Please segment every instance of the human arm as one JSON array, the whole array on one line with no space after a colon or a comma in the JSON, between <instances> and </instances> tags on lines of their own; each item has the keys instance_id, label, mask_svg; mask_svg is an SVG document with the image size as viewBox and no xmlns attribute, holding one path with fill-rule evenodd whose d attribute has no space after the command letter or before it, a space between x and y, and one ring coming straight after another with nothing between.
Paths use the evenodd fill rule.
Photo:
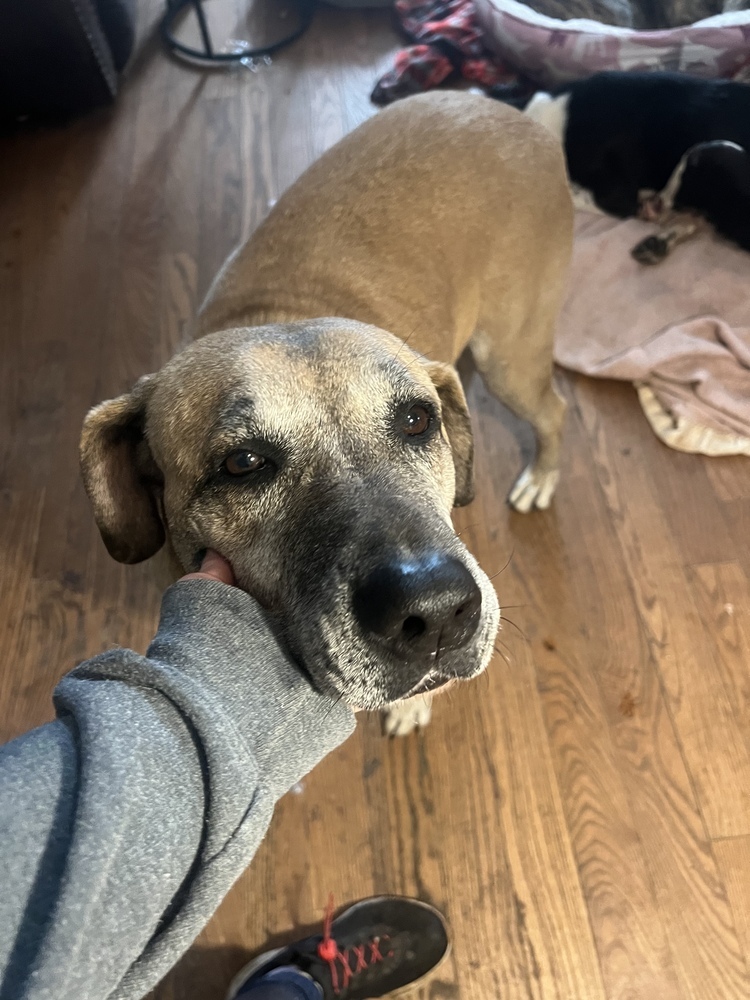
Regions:
<instances>
[{"instance_id":1,"label":"human arm","mask_svg":"<svg viewBox=\"0 0 750 1000\"><path fill-rule=\"evenodd\" d=\"M266 831L277 799L354 730L354 718L348 708L316 693L280 647L258 603L242 591L211 579L186 579L165 593L159 630L145 657L124 649L111 650L82 664L63 679L54 693L57 719L0 749L0 1000L136 1000L153 987L188 947L253 856Z\"/></svg>"}]
</instances>

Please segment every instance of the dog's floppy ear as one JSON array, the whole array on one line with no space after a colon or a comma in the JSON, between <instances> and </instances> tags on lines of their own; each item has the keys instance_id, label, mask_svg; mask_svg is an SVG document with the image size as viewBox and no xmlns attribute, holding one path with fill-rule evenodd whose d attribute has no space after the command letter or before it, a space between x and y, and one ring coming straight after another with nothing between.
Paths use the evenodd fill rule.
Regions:
<instances>
[{"instance_id":1,"label":"dog's floppy ear","mask_svg":"<svg viewBox=\"0 0 750 1000\"><path fill-rule=\"evenodd\" d=\"M469 504L474 498L473 469L473 436L469 411L462 385L454 367L440 362L427 362L426 367L440 398L442 411L443 423L452 450L456 481L456 489L454 506L463 506Z\"/></svg>"},{"instance_id":2,"label":"dog's floppy ear","mask_svg":"<svg viewBox=\"0 0 750 1000\"><path fill-rule=\"evenodd\" d=\"M161 483L161 474L153 458L144 435L145 406L151 390L152 376L147 376L139 380L132 392L102 403L90 410L85 419L80 442L80 460L84 484L93 508L96 522L109 553L119 562L136 563L153 556L164 544L165 534L157 498Z\"/></svg>"}]
</instances>

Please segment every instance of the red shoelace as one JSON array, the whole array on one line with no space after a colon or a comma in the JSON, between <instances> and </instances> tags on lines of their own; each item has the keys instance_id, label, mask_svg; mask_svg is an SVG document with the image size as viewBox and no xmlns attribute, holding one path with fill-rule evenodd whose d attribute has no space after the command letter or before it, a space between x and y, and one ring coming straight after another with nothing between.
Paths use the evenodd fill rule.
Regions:
<instances>
[{"instance_id":1,"label":"red shoelace","mask_svg":"<svg viewBox=\"0 0 750 1000\"><path fill-rule=\"evenodd\" d=\"M329 965L333 990L336 995L347 989L354 976L387 957L392 957L394 952L388 952L385 956L381 951L381 943L389 940L387 936L372 938L360 946L355 945L342 951L331 934L334 909L334 897L331 893L326 910L323 925L323 938L317 948L318 956ZM339 975L339 968L341 972L341 983ZM370 953L368 959L367 954L368 948ZM352 969L352 960L355 964Z\"/></svg>"}]
</instances>

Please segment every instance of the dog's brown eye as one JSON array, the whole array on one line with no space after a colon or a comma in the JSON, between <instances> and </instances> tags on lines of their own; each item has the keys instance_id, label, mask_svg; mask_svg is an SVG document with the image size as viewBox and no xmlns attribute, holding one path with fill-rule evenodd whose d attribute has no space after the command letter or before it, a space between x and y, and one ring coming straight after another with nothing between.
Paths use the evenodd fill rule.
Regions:
<instances>
[{"instance_id":1,"label":"dog's brown eye","mask_svg":"<svg viewBox=\"0 0 750 1000\"><path fill-rule=\"evenodd\" d=\"M232 476L243 476L260 471L266 466L267 460L263 457L248 450L240 449L229 454L223 464L227 473Z\"/></svg>"},{"instance_id":2,"label":"dog's brown eye","mask_svg":"<svg viewBox=\"0 0 750 1000\"><path fill-rule=\"evenodd\" d=\"M403 428L404 433L410 436L417 436L425 433L431 424L431 415L425 407L420 405L415 405L410 408L405 417Z\"/></svg>"}]
</instances>

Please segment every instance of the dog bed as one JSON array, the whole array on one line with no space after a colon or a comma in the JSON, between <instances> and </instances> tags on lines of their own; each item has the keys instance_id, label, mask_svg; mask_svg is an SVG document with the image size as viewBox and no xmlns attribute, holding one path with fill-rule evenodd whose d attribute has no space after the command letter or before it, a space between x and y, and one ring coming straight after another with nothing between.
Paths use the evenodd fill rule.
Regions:
<instances>
[{"instance_id":1,"label":"dog bed","mask_svg":"<svg viewBox=\"0 0 750 1000\"><path fill-rule=\"evenodd\" d=\"M656 267L644 267L633 260L629 250L654 228L638 220L617 220L596 211L576 211L576 233L567 300L558 323L554 356L561 366L594 377L634 381L645 413L657 435L668 445L679 450L709 455L750 454L750 299L747 294L750 277L750 255L709 232L678 247Z\"/></svg>"},{"instance_id":2,"label":"dog bed","mask_svg":"<svg viewBox=\"0 0 750 1000\"><path fill-rule=\"evenodd\" d=\"M662 30L642 31L603 24L592 20L580 19L564 21L548 17L515 0L475 0L475 14L486 44L505 65L512 67L539 86L551 87L604 70L659 70L680 71L707 78L736 78L744 75L750 64L750 11L746 10L721 14L686 26Z\"/></svg>"},{"instance_id":3,"label":"dog bed","mask_svg":"<svg viewBox=\"0 0 750 1000\"><path fill-rule=\"evenodd\" d=\"M394 65L377 81L371 99L380 106L460 77L492 93L522 81L525 90L553 86L606 69L681 70L708 78L750 79L750 11L746 10L709 17L687 26L658 30L640 31L583 19L564 20L548 17L515 0L395 0L395 11L404 32L413 44L397 53Z\"/></svg>"}]
</instances>

